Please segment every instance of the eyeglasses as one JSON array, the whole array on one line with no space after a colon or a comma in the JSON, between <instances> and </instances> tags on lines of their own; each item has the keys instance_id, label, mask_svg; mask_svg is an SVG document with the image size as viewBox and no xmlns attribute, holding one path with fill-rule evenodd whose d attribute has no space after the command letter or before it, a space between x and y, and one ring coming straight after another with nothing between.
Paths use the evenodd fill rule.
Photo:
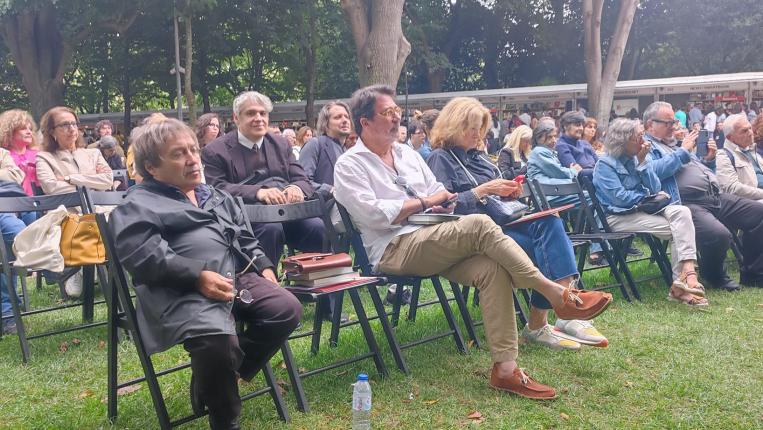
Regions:
<instances>
[{"instance_id":1,"label":"eyeglasses","mask_svg":"<svg viewBox=\"0 0 763 430\"><path fill-rule=\"evenodd\" d=\"M54 126L54 128L78 128L79 124L78 122L62 122L64 123L60 123Z\"/></svg>"},{"instance_id":2,"label":"eyeglasses","mask_svg":"<svg viewBox=\"0 0 763 430\"><path fill-rule=\"evenodd\" d=\"M400 186L405 191L408 196L414 198L418 198L418 196L416 192L408 185L406 179L400 176L397 176L394 180L394 184Z\"/></svg>"},{"instance_id":3,"label":"eyeglasses","mask_svg":"<svg viewBox=\"0 0 763 430\"><path fill-rule=\"evenodd\" d=\"M653 119L654 122L660 123L665 125L668 127L673 127L679 121L675 120L667 120Z\"/></svg>"},{"instance_id":4,"label":"eyeglasses","mask_svg":"<svg viewBox=\"0 0 763 430\"><path fill-rule=\"evenodd\" d=\"M393 106L385 109L378 114L386 117L390 118L394 115L401 116L402 114L403 109L401 107L397 106Z\"/></svg>"}]
</instances>

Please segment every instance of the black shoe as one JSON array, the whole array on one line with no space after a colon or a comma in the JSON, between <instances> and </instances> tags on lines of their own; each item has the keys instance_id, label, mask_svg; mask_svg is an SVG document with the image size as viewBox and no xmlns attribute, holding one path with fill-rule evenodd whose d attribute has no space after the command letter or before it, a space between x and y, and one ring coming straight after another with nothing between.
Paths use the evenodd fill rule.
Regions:
<instances>
[{"instance_id":1,"label":"black shoe","mask_svg":"<svg viewBox=\"0 0 763 430\"><path fill-rule=\"evenodd\" d=\"M590 255L588 259L588 261L589 265L594 266L600 266L607 265L608 263L606 257L602 254L604 253L600 253L596 256Z\"/></svg>"},{"instance_id":2,"label":"black shoe","mask_svg":"<svg viewBox=\"0 0 763 430\"><path fill-rule=\"evenodd\" d=\"M718 280L708 280L707 282L710 288L718 289L730 292L735 292L741 289L740 285L734 281L726 275Z\"/></svg>"},{"instance_id":3,"label":"black shoe","mask_svg":"<svg viewBox=\"0 0 763 430\"><path fill-rule=\"evenodd\" d=\"M17 334L17 326L15 320L11 319L4 319L2 323L2 334L5 335L13 335Z\"/></svg>"},{"instance_id":4,"label":"black shoe","mask_svg":"<svg viewBox=\"0 0 763 430\"><path fill-rule=\"evenodd\" d=\"M644 255L642 251L632 246L627 250L627 255L630 256L640 257Z\"/></svg>"},{"instance_id":5,"label":"black shoe","mask_svg":"<svg viewBox=\"0 0 763 430\"><path fill-rule=\"evenodd\" d=\"M740 275L740 283L747 287L759 288L763 288L763 278L758 276L754 276L743 271Z\"/></svg>"},{"instance_id":6,"label":"black shoe","mask_svg":"<svg viewBox=\"0 0 763 430\"><path fill-rule=\"evenodd\" d=\"M192 373L190 385L190 398L192 409L195 415L199 416L203 415L205 410L205 406L199 389L196 383L195 377Z\"/></svg>"},{"instance_id":7,"label":"black shoe","mask_svg":"<svg viewBox=\"0 0 763 430\"><path fill-rule=\"evenodd\" d=\"M385 305L391 305L395 302L396 292L397 285L393 285L388 288L387 293L385 297ZM402 305L410 305L411 301L411 292L410 288L404 286L402 296Z\"/></svg>"}]
</instances>

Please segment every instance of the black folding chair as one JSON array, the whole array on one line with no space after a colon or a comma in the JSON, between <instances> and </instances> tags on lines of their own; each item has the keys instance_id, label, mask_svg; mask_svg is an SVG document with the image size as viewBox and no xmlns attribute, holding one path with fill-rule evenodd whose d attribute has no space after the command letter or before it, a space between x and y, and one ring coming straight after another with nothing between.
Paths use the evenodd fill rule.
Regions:
<instances>
[{"instance_id":1,"label":"black folding chair","mask_svg":"<svg viewBox=\"0 0 763 430\"><path fill-rule=\"evenodd\" d=\"M145 381L148 386L159 423L160 429L169 429L205 416L208 412L200 415L192 414L174 420L170 419L158 379L159 377L190 367L190 362L156 372L150 355L147 351L137 321L137 315L130 293L130 289L124 269L116 255L116 247L104 214L97 214L96 218L106 250L110 277L103 277L101 281L109 286L111 293L107 296L112 298L108 310L108 417L113 423L117 417L118 390ZM118 379L118 332L120 328L129 332L134 343L145 376L120 383ZM269 363L263 367L263 375L268 386L240 397L243 401L264 394L270 394L280 418L288 422L289 418L286 406Z\"/></svg>"},{"instance_id":2,"label":"black folding chair","mask_svg":"<svg viewBox=\"0 0 763 430\"><path fill-rule=\"evenodd\" d=\"M552 207L551 203L548 198L554 196L558 197L573 196L577 197L577 207L570 218L572 225L568 234L571 240L581 240L600 244L603 252L609 263L610 270L617 283L588 289L599 290L618 288L627 300L631 302L631 295L628 291L629 288L634 291L634 295L639 296L636 290L635 283L625 261L625 250L624 243L633 239L635 235L631 233L620 233L606 232L597 224L595 215L581 186L577 181L566 184L542 184L536 180L532 180L532 186L536 197L539 203L545 210ZM582 275L589 246L583 246L578 259L578 270Z\"/></svg>"},{"instance_id":3,"label":"black folding chair","mask_svg":"<svg viewBox=\"0 0 763 430\"><path fill-rule=\"evenodd\" d=\"M634 232L649 246L651 255L647 257L631 261L634 262L648 259L654 262L658 266L661 276L665 281L668 286L672 285L672 267L665 250L665 246L661 240L646 232ZM581 182L583 187L587 191L591 201L591 206L600 221L605 232L613 232L607 221L606 214L600 202L597 197L595 188L589 177L584 177ZM639 300L641 300L640 294L635 284L654 278L653 276L643 278L634 280L634 284L632 288L635 297Z\"/></svg>"},{"instance_id":4,"label":"black folding chair","mask_svg":"<svg viewBox=\"0 0 763 430\"><path fill-rule=\"evenodd\" d=\"M7 280L7 290L11 302L21 348L23 362L27 363L30 357L29 340L55 335L102 325L106 325L106 321L93 322L94 312L94 266L83 266L83 282L82 301L78 303L69 303L38 309L31 309L25 304L23 312L19 304L19 297L11 282L15 272L39 269L15 266L13 256L4 245L0 250L0 257L2 264L2 268ZM88 213L88 206L84 194L84 189L80 188L74 192L63 194L28 197L8 197L0 198L0 213L39 212L48 211L63 206L67 208L82 208L83 213ZM29 335L23 318L80 306L82 307L82 315L83 323L68 327ZM66 270L70 275L80 269L71 267ZM28 302L27 292L23 291L26 304ZM60 278L59 284L61 291L64 280ZM0 334L2 323L0 319Z\"/></svg>"},{"instance_id":5,"label":"black folding chair","mask_svg":"<svg viewBox=\"0 0 763 430\"><path fill-rule=\"evenodd\" d=\"M383 328L390 344L394 358L399 369L408 375L409 371L400 350L437 340L444 337L452 336L459 352L466 353L467 349L460 331L449 305L449 300L445 293L438 276L425 277L392 275L374 272L371 266L360 235L354 226L346 209L337 203L337 206L345 228L345 234L354 251L355 257L354 262L364 276L380 277L390 284L397 284L398 294L402 294L403 287L407 285L411 286L413 291L419 289L422 281L427 278L431 281L438 298L436 302L440 304L448 324L449 330L404 344L398 343L390 325L383 323L387 318L381 318ZM456 284L451 284L454 296L465 323L470 330L470 334L475 332L473 324L462 295L460 287ZM383 311L383 304L377 291L372 291L371 296L376 308L381 314ZM411 307L415 307L417 299L412 293L411 302ZM403 296L399 295L396 299L398 305ZM397 322L393 320L393 325ZM476 333L473 338L476 339Z\"/></svg>"}]
</instances>

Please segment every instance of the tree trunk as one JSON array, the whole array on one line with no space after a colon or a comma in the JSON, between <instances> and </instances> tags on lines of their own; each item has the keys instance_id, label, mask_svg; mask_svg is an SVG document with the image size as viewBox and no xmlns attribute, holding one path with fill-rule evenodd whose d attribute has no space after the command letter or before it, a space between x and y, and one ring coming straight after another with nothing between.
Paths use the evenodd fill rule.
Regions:
<instances>
[{"instance_id":1,"label":"tree trunk","mask_svg":"<svg viewBox=\"0 0 763 430\"><path fill-rule=\"evenodd\" d=\"M203 42L198 46L199 50L197 55L198 61L199 71L200 80L199 78L200 87L199 89L202 97L203 107L204 114L205 113L211 112L209 85L209 78L208 69L209 65L207 44Z\"/></svg>"},{"instance_id":2,"label":"tree trunk","mask_svg":"<svg viewBox=\"0 0 763 430\"><path fill-rule=\"evenodd\" d=\"M601 17L603 4L603 0L583 0L584 40L584 61L587 84L588 108L592 115L597 113L601 83L602 64L600 34L601 26Z\"/></svg>"},{"instance_id":3,"label":"tree trunk","mask_svg":"<svg viewBox=\"0 0 763 430\"><path fill-rule=\"evenodd\" d=\"M622 0L613 36L609 44L606 61L602 75L601 85L596 116L597 121L601 124L607 124L609 117L609 113L612 106L615 88L620 72L627 42L633 22L635 12L640 0Z\"/></svg>"},{"instance_id":4,"label":"tree trunk","mask_svg":"<svg viewBox=\"0 0 763 430\"><path fill-rule=\"evenodd\" d=\"M357 54L358 77L361 86L376 84L386 84L396 88L404 63L411 50L411 46L402 32L402 17L404 0L341 0L341 6L350 25L352 32Z\"/></svg>"},{"instance_id":5,"label":"tree trunk","mask_svg":"<svg viewBox=\"0 0 763 430\"><path fill-rule=\"evenodd\" d=\"M129 61L123 69L122 88L122 94L124 102L124 112L123 117L124 133L125 137L129 137L132 125L131 120L131 111L132 107L131 100L132 98L130 81L132 75ZM126 33L123 42L122 58L129 58L130 52L130 40Z\"/></svg>"},{"instance_id":6,"label":"tree trunk","mask_svg":"<svg viewBox=\"0 0 763 430\"><path fill-rule=\"evenodd\" d=\"M192 86L192 71L193 49L192 20L192 14L190 13L184 17L185 39L185 59L184 90L188 112L188 122L191 127L195 127L197 117L196 112L196 104L195 97Z\"/></svg>"},{"instance_id":7,"label":"tree trunk","mask_svg":"<svg viewBox=\"0 0 763 430\"><path fill-rule=\"evenodd\" d=\"M317 60L316 56L319 45L319 41L316 36L315 25L318 19L316 15L314 0L307 0L305 6L307 10L303 18L302 45L304 51L306 79L305 85L306 91L306 100L305 113L306 121L309 126L314 127L316 122L315 105L315 91L317 76Z\"/></svg>"},{"instance_id":8,"label":"tree trunk","mask_svg":"<svg viewBox=\"0 0 763 430\"><path fill-rule=\"evenodd\" d=\"M33 116L38 119L51 107L63 104L64 94L64 85L63 80L65 68L72 54L71 46L63 39L56 22L55 11L52 4L46 2L38 9L25 9L16 14L6 15L2 20L0 31L13 60L20 73L31 104Z\"/></svg>"}]
</instances>

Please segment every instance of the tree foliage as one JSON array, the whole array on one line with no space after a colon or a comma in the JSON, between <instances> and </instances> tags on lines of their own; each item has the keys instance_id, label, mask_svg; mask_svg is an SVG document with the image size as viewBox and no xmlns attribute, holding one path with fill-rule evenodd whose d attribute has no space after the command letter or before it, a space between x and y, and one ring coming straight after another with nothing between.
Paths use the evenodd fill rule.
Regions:
<instances>
[{"instance_id":1,"label":"tree foliage","mask_svg":"<svg viewBox=\"0 0 763 430\"><path fill-rule=\"evenodd\" d=\"M4 43L0 48L0 108L24 107L38 114L52 103L67 103L81 112L148 110L175 107L175 80L169 72L174 63L172 2L101 0L0 0L0 30ZM275 102L348 97L360 84L356 41L340 0L178 0L181 7L191 1L192 49L191 80L192 97L202 110L229 105L237 93L251 88L269 95ZM410 44L410 55L399 66L406 70L409 92L418 93L585 82L582 1L568 0L406 0L401 14L402 35ZM737 0L733 6L713 0L640 0L624 55L619 80L763 70L763 60L753 42L763 37L763 8L758 0ZM621 1L603 0L601 51L607 52ZM39 26L18 26L23 15ZM398 80L398 91L404 91L405 78ZM27 57L45 60L28 63ZM181 48L186 44L181 30Z\"/></svg>"}]
</instances>

